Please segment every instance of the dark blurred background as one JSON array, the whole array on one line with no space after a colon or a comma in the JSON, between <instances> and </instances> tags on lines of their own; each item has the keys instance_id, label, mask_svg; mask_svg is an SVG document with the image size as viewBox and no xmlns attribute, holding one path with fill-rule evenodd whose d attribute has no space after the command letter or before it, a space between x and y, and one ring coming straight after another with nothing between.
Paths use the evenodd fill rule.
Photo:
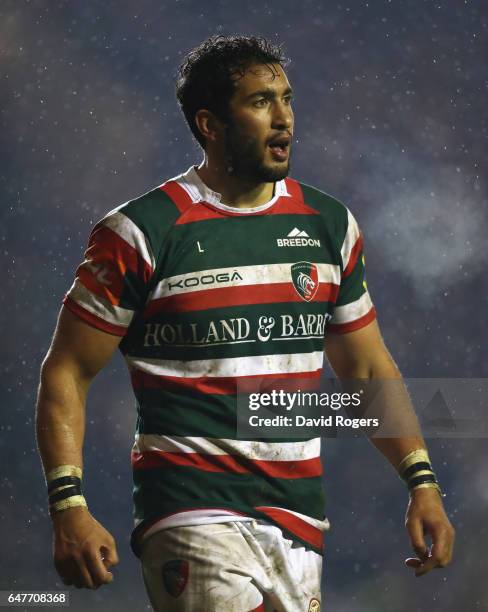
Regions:
<instances>
[{"instance_id":1,"label":"dark blurred background","mask_svg":"<svg viewBox=\"0 0 488 612\"><path fill-rule=\"evenodd\" d=\"M2 249L5 278L2 300L1 522L0 589L63 589L51 563L51 537L44 482L34 440L34 408L39 367L47 349L63 295L82 256L90 226L110 209L180 173L202 158L175 103L173 75L184 53L213 33L254 33L284 44L292 63L287 71L295 90L296 135L292 175L334 195L350 206L365 233L368 281L386 342L406 377L487 378L487 107L488 7L473 1L380 0L332 2L279 0L240 3L225 0L203 3L196 0L121 2L93 0L88 2L4 0L0 5ZM488 611L488 588L486 583L488 486L487 440L456 438L430 440L431 456L447 495L444 503L459 533L453 566L416 580L402 564L411 551L403 524L407 495L395 473L366 441L349 439L326 441L325 464L331 532L327 535L325 562L325 609L340 612ZM149 610L138 563L127 546L132 523L130 456L135 415L125 364L118 355L95 382L88 407L85 455L85 490L92 513L116 536L121 560L114 583L95 592L73 590L71 610L136 611Z\"/></svg>"}]
</instances>

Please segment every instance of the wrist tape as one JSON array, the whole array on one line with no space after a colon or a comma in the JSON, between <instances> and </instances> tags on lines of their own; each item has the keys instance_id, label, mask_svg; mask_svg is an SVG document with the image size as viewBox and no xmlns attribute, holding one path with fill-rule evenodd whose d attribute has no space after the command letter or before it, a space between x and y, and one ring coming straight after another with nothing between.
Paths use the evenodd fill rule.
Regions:
<instances>
[{"instance_id":1,"label":"wrist tape","mask_svg":"<svg viewBox=\"0 0 488 612\"><path fill-rule=\"evenodd\" d=\"M50 514L73 507L88 507L82 492L82 480L81 482L82 471L80 467L69 465L62 465L49 471L46 476L49 500L49 510Z\"/></svg>"},{"instance_id":2,"label":"wrist tape","mask_svg":"<svg viewBox=\"0 0 488 612\"><path fill-rule=\"evenodd\" d=\"M442 497L441 490L431 464L428 453L425 449L417 449L408 454L400 463L397 468L400 476L408 486L409 491L420 488L435 488Z\"/></svg>"}]
</instances>

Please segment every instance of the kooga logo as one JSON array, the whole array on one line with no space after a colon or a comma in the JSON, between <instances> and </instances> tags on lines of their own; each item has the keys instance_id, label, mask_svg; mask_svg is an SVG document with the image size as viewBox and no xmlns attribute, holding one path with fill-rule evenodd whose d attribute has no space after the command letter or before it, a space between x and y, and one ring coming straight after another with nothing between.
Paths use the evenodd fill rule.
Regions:
<instances>
[{"instance_id":1,"label":"kooga logo","mask_svg":"<svg viewBox=\"0 0 488 612\"><path fill-rule=\"evenodd\" d=\"M225 283L237 280L243 280L242 276L235 270L231 273L204 274L200 276L193 276L179 279L178 281L168 283L168 290L171 290L178 287L179 289L195 287L201 285L210 285L218 283Z\"/></svg>"}]
</instances>

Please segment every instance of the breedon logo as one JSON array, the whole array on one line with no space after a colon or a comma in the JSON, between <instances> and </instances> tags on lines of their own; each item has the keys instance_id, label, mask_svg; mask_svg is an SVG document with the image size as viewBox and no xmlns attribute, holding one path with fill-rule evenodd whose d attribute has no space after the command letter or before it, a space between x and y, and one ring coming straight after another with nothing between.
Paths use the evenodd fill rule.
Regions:
<instances>
[{"instance_id":1,"label":"breedon logo","mask_svg":"<svg viewBox=\"0 0 488 612\"><path fill-rule=\"evenodd\" d=\"M277 238L277 246L282 247L288 247L311 246L320 247L321 245L320 240L311 238L306 232L295 227L288 234L286 238Z\"/></svg>"},{"instance_id":2,"label":"breedon logo","mask_svg":"<svg viewBox=\"0 0 488 612\"><path fill-rule=\"evenodd\" d=\"M291 265L291 274L294 287L301 298L308 302L312 300L316 293L319 285L318 272L316 265L309 262L299 262Z\"/></svg>"}]
</instances>

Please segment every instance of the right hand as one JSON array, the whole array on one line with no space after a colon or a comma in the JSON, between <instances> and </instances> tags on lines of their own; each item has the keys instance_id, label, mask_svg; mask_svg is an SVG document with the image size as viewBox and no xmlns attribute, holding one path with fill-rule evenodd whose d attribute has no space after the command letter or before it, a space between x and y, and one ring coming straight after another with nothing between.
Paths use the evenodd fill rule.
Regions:
<instances>
[{"instance_id":1,"label":"right hand","mask_svg":"<svg viewBox=\"0 0 488 612\"><path fill-rule=\"evenodd\" d=\"M78 588L96 589L105 584L110 583L113 579L113 574L108 571L109 567L118 563L118 558L115 541L111 534L83 507L76 507L60 511L52 515L53 527L53 544L54 562L56 569L64 584L68 585L72 584Z\"/></svg>"}]
</instances>

